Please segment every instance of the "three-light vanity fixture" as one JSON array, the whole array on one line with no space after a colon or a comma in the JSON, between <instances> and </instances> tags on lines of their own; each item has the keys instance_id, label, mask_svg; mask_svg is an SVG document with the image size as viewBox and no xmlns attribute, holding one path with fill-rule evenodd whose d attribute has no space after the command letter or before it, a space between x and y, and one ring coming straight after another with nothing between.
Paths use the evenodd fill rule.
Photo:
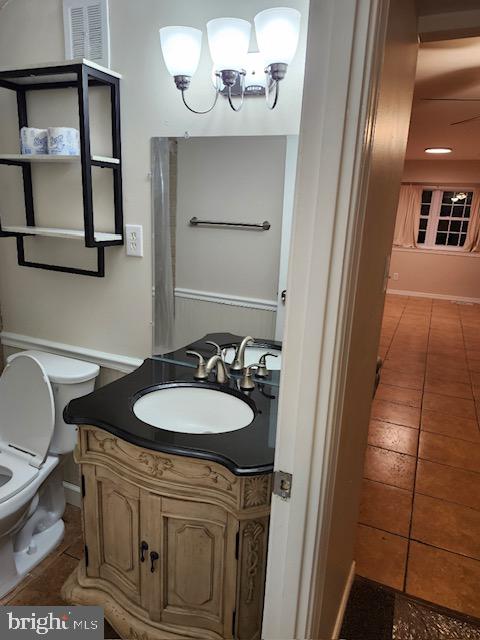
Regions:
<instances>
[{"instance_id":1,"label":"three-light vanity fixture","mask_svg":"<svg viewBox=\"0 0 480 640\"><path fill-rule=\"evenodd\" d=\"M207 23L207 33L210 52L213 62L213 77L215 89L215 99L213 105L205 111L196 111L187 104L185 93L199 64L201 51L202 31L193 27L179 26L169 26L160 29L160 43L166 66L182 96L185 106L194 113L208 113L215 107L220 93L225 94L233 111L240 111L250 85L265 91L266 103L269 109L274 109L277 104L279 95L279 82L285 77L287 69L295 54L298 44L301 14L296 9L285 7L263 10L255 16L254 21L259 54L248 54L251 32L251 22L237 18L219 18L211 20ZM257 65L259 56L266 79L259 80L251 61L255 56ZM240 100L238 104L233 104L234 86L239 87Z\"/></svg>"}]
</instances>

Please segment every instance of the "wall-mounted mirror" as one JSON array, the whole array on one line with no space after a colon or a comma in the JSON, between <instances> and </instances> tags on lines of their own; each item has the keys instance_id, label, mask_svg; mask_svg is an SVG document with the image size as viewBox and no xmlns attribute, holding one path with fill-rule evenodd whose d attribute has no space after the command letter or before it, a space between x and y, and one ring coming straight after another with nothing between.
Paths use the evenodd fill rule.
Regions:
<instances>
[{"instance_id":1,"label":"wall-mounted mirror","mask_svg":"<svg viewBox=\"0 0 480 640\"><path fill-rule=\"evenodd\" d=\"M233 136L229 137L152 138L152 172L154 251L154 354L160 355L187 345L209 333L224 332L270 340L282 340L285 295L298 144L298 136Z\"/></svg>"}]
</instances>

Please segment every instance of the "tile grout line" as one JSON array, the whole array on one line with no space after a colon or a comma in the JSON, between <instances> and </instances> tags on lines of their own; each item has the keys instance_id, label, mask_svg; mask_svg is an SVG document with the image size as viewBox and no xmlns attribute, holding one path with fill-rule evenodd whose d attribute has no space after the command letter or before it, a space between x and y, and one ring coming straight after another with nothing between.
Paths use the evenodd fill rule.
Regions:
<instances>
[{"instance_id":1,"label":"tile grout line","mask_svg":"<svg viewBox=\"0 0 480 640\"><path fill-rule=\"evenodd\" d=\"M446 467L446 468L459 471L463 471L469 474L473 474L476 476L480 476L480 471L476 471L463 467L455 466L451 464L447 464L447 463L443 461L441 462L437 460L429 458L419 457L419 460L440 466ZM424 430L428 433L432 433L434 435L439 435L447 438L450 436L443 436L442 434L438 434L434 432ZM466 440L461 440L462 442L470 444L479 444ZM453 439L460 440L457 438L451 438Z\"/></svg>"},{"instance_id":2,"label":"tile grout line","mask_svg":"<svg viewBox=\"0 0 480 640\"><path fill-rule=\"evenodd\" d=\"M410 454L402 452L397 451L392 449L388 449L387 447L383 447L376 444L369 444L366 446L368 446L375 449L379 449L383 451L389 451L389 452L397 454L401 456L406 456L410 458L416 458L415 454ZM416 431L418 434L419 430L412 428L412 431ZM396 426L403 426L401 425L393 425ZM394 424L392 423L387 423L390 424ZM385 484L389 484L387 483L382 483ZM404 427L407 428L409 427ZM366 478L369 479L371 478Z\"/></svg>"},{"instance_id":3,"label":"tile grout line","mask_svg":"<svg viewBox=\"0 0 480 640\"><path fill-rule=\"evenodd\" d=\"M476 513L480 513L480 508L472 507L463 503L457 502L453 500L440 497L426 493L421 491L417 491L416 494L429 498L433 500L436 500L443 503L444 502L449 504L458 506ZM480 556L478 559L480 560Z\"/></svg>"},{"instance_id":4,"label":"tile grout line","mask_svg":"<svg viewBox=\"0 0 480 640\"><path fill-rule=\"evenodd\" d=\"M421 430L421 425L424 397L425 393L426 375L428 352L428 348L430 340L433 306L433 301L431 301L430 306L428 329L426 344L425 367L423 377L422 395L421 400L418 435L416 452L414 470L410 519L408 534L407 549L406 555L403 587L402 591L407 594L407 579L408 575L410 551L414 509L416 481L419 455Z\"/></svg>"},{"instance_id":5,"label":"tile grout line","mask_svg":"<svg viewBox=\"0 0 480 640\"><path fill-rule=\"evenodd\" d=\"M465 357L467 363L467 367L469 376L471 390L474 404L474 408L476 416L477 423L477 427L480 432L480 413L474 392L474 386L472 380L472 371L470 370L469 361L467 354L468 350L467 349L467 345L465 337L465 332L463 322L463 317L460 312L460 322L461 328L464 347Z\"/></svg>"},{"instance_id":6,"label":"tile grout line","mask_svg":"<svg viewBox=\"0 0 480 640\"><path fill-rule=\"evenodd\" d=\"M414 539L410 540L416 543L428 547L432 549L441 551L445 553L457 556L461 558L465 558L472 561L478 563L480 566L480 559L472 557L457 551L452 551L443 547L439 547L427 542L420 540ZM409 594L405 593L410 596L415 597L413 594ZM390 535L396 535L395 533Z\"/></svg>"},{"instance_id":7,"label":"tile grout line","mask_svg":"<svg viewBox=\"0 0 480 640\"><path fill-rule=\"evenodd\" d=\"M449 499L421 491L416 491L417 495L421 495L430 498L469 509L476 512L480 512L480 508L473 507L469 505ZM399 491L409 493L413 493L411 490L374 479L364 476L362 479L375 484L398 490ZM365 526L369 526L391 533L388 529L384 529L380 527L373 527L374 526L364 522L357 521ZM441 463L433 463L450 469L460 470L455 467L450 467ZM426 462L430 462L430 461L419 458L419 460ZM476 473L466 470L464 470L468 473Z\"/></svg>"},{"instance_id":8,"label":"tile grout line","mask_svg":"<svg viewBox=\"0 0 480 640\"><path fill-rule=\"evenodd\" d=\"M385 359L386 360L397 335L407 308L409 300L408 298L400 316L388 350ZM405 560L405 566L403 578L403 591L405 590L407 566L408 566L409 544L409 538L407 538L407 552ZM409 534L410 536L413 507L414 486L413 486L410 510ZM422 389L422 398L421 403L422 405L425 382L426 358L427 356L425 352ZM417 462L418 458L416 458L415 465L414 475L413 479L415 484ZM418 455L419 438L418 436L417 443L417 453ZM429 328L430 330L431 314L431 304L430 306L430 317ZM419 422L421 418L421 405L420 408ZM417 430L419 437L420 423ZM396 423L387 423L391 425ZM405 425L396 425L399 426L407 426ZM406 428L412 428L411 426ZM428 335L427 340L428 342Z\"/></svg>"},{"instance_id":9,"label":"tile grout line","mask_svg":"<svg viewBox=\"0 0 480 640\"><path fill-rule=\"evenodd\" d=\"M364 523L359 520L358 523L359 525L384 533L400 538L403 540L407 540L406 536L402 535L401 534L392 532L377 526L373 526L369 524Z\"/></svg>"},{"instance_id":10,"label":"tile grout line","mask_svg":"<svg viewBox=\"0 0 480 640\"><path fill-rule=\"evenodd\" d=\"M470 440L466 438L455 435L456 436L449 435L442 432L436 431L431 430L431 428L423 428L422 431L424 432L433 434L441 437L448 438L461 441L462 442L467 442L474 445L480 445L480 440ZM457 420L460 419L458 416L447 416ZM443 465L451 467L455 465L449 465L445 463L438 463ZM460 467L453 467L456 468L462 468ZM396 426L402 426L401 424ZM480 472L473 472L476 473L480 473Z\"/></svg>"},{"instance_id":11,"label":"tile grout line","mask_svg":"<svg viewBox=\"0 0 480 640\"><path fill-rule=\"evenodd\" d=\"M472 560L480 563L480 557L476 557L457 551L447 548L443 546L434 545L421 539L404 536L398 533L387 530L380 527L365 523L359 520L358 523L359 525L402 539L407 541L407 545L411 541L428 547L434 549L438 549L445 552ZM406 593L405 589L402 589L402 592Z\"/></svg>"}]
</instances>

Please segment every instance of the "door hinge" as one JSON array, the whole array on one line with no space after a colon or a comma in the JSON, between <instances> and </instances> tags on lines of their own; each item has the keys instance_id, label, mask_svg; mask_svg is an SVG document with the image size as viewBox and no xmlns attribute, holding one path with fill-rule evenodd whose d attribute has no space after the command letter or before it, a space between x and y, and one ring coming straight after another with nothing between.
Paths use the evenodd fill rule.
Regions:
<instances>
[{"instance_id":1,"label":"door hinge","mask_svg":"<svg viewBox=\"0 0 480 640\"><path fill-rule=\"evenodd\" d=\"M240 536L240 532L238 530L236 534L235 547L235 558L238 559L239 555Z\"/></svg>"},{"instance_id":2,"label":"door hinge","mask_svg":"<svg viewBox=\"0 0 480 640\"><path fill-rule=\"evenodd\" d=\"M236 610L233 610L232 619L232 637L235 638L236 638Z\"/></svg>"},{"instance_id":3,"label":"door hinge","mask_svg":"<svg viewBox=\"0 0 480 640\"><path fill-rule=\"evenodd\" d=\"M84 546L85 562L85 566L88 567L89 563L89 558L88 547L89 546L85 545Z\"/></svg>"},{"instance_id":4,"label":"door hinge","mask_svg":"<svg viewBox=\"0 0 480 640\"><path fill-rule=\"evenodd\" d=\"M292 474L282 471L275 471L273 475L273 493L279 496L285 500L290 499L291 495L291 490L292 486L293 478Z\"/></svg>"},{"instance_id":5,"label":"door hinge","mask_svg":"<svg viewBox=\"0 0 480 640\"><path fill-rule=\"evenodd\" d=\"M81 493L82 497L85 497L85 477L83 473L81 476Z\"/></svg>"}]
</instances>

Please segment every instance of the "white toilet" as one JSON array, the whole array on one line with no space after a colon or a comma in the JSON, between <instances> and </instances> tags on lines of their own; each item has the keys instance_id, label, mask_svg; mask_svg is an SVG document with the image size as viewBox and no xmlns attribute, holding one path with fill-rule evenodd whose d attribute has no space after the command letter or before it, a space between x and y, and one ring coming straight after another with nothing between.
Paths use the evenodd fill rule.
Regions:
<instances>
[{"instance_id":1,"label":"white toilet","mask_svg":"<svg viewBox=\"0 0 480 640\"><path fill-rule=\"evenodd\" d=\"M63 419L63 410L70 400L88 394L93 390L99 367L94 364L37 351L24 351L9 357L0 379L0 598L9 591L62 540L64 529L63 516L65 504L61 455L73 451L76 443L76 427L66 424Z\"/></svg>"}]
</instances>

